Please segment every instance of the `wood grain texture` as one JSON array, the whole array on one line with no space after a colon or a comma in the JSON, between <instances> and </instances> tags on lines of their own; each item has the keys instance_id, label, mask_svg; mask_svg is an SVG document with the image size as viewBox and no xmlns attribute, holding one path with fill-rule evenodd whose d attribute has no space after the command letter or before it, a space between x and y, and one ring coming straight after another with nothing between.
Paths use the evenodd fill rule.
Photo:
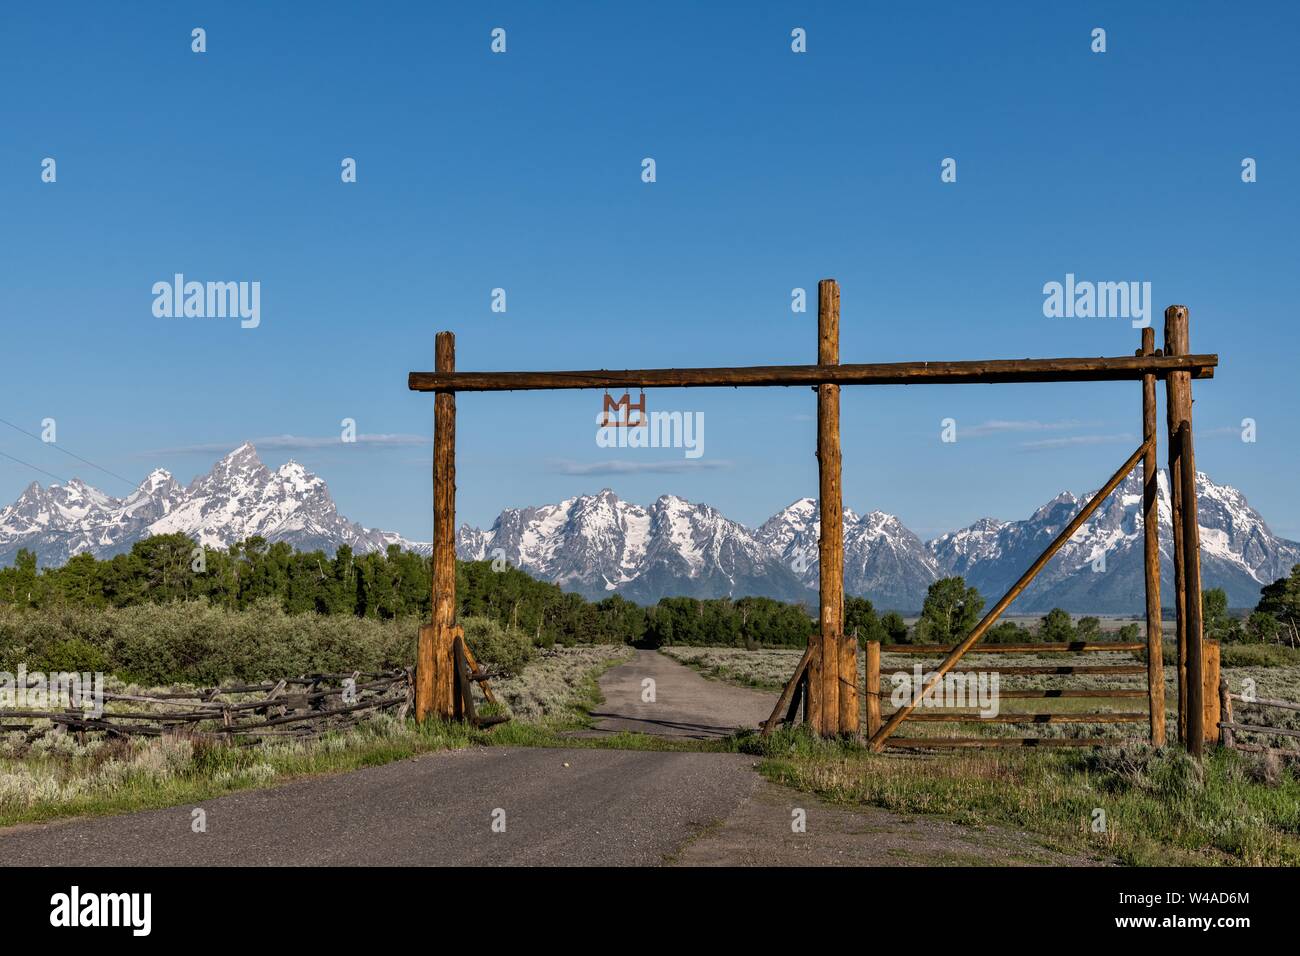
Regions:
<instances>
[{"instance_id":1,"label":"wood grain texture","mask_svg":"<svg viewBox=\"0 0 1300 956\"><path fill-rule=\"evenodd\" d=\"M1202 727L1203 740L1210 744L1217 744L1219 739L1219 724L1221 720L1220 673L1221 651L1218 641L1203 641L1203 653L1202 704L1203 708Z\"/></svg>"},{"instance_id":2,"label":"wood grain texture","mask_svg":"<svg viewBox=\"0 0 1300 956\"><path fill-rule=\"evenodd\" d=\"M881 645L879 641L866 641L865 674L866 716L867 722L866 733L868 737L874 735L881 725L880 674L880 663Z\"/></svg>"},{"instance_id":3,"label":"wood grain texture","mask_svg":"<svg viewBox=\"0 0 1300 956\"><path fill-rule=\"evenodd\" d=\"M857 695L841 681L843 628L843 556L842 459L840 441L840 397L838 384L821 384L817 393L817 455L819 478L820 531L819 538L819 605L820 669L819 673L820 719L818 730L824 737L850 731L844 724L851 721L853 733L857 728ZM838 365L840 308L838 283L832 279L822 279L818 288L818 365L824 368Z\"/></svg>"},{"instance_id":4,"label":"wood grain texture","mask_svg":"<svg viewBox=\"0 0 1300 956\"><path fill-rule=\"evenodd\" d=\"M1190 407L1189 384L1181 373L1173 373L1166 378L1166 412L1168 443L1168 467L1171 503L1172 549L1176 654L1178 705L1177 725L1179 742L1187 743L1187 697L1186 584L1184 575L1183 518L1183 490L1181 458L1180 425ZM1165 310L1164 350L1165 356L1176 358L1188 348L1186 311L1178 306L1170 306Z\"/></svg>"},{"instance_id":5,"label":"wood grain texture","mask_svg":"<svg viewBox=\"0 0 1300 956\"><path fill-rule=\"evenodd\" d=\"M928 710L923 713L912 713L905 719L910 722L951 723L1032 724L1126 723L1147 722L1148 716L1145 712L1099 712L1088 714L1038 713L1000 714L984 718L977 713L953 714Z\"/></svg>"},{"instance_id":6,"label":"wood grain texture","mask_svg":"<svg viewBox=\"0 0 1300 956\"><path fill-rule=\"evenodd\" d=\"M1195 480L1196 475L1192 420L1193 402L1190 376L1185 372L1176 372L1167 379L1171 451L1170 484L1181 489L1179 508L1174 524L1182 530L1176 537L1176 553L1183 565L1175 588L1181 590L1182 620L1180 624L1180 707L1185 702L1185 718L1179 714L1186 748L1195 756L1201 756L1204 739L1204 712L1202 600L1198 514ZM1186 306L1176 305L1166 309L1165 322L1166 352L1178 356L1190 352L1189 311ZM1177 476L1173 466L1175 454L1177 459Z\"/></svg>"},{"instance_id":7,"label":"wood grain texture","mask_svg":"<svg viewBox=\"0 0 1300 956\"><path fill-rule=\"evenodd\" d=\"M662 369L613 369L558 371L409 372L408 389L416 391L491 391L658 387L722 387L757 386L935 384L1041 382L1139 381L1147 373L1163 378L1179 369L1195 378L1212 378L1219 359L1217 355L1139 356L878 363L874 364L804 365Z\"/></svg>"},{"instance_id":8,"label":"wood grain texture","mask_svg":"<svg viewBox=\"0 0 1300 956\"><path fill-rule=\"evenodd\" d=\"M996 749L1034 747L1050 748L1073 747L1101 747L1115 743L1114 739L1099 738L1083 739L1048 737L1014 738L993 737L971 738L937 738L897 738L886 741L886 746L892 749Z\"/></svg>"},{"instance_id":9,"label":"wood grain texture","mask_svg":"<svg viewBox=\"0 0 1300 956\"><path fill-rule=\"evenodd\" d=\"M417 695L417 719L428 715L448 719L453 716L456 695L457 671L454 650L454 631L456 599L455 584L456 397L452 391L439 391L435 398L435 428L433 478L432 608L432 659L420 661L432 671L431 698L422 712ZM455 366L455 338L452 332L439 332L435 338L436 367L440 373L453 373Z\"/></svg>"},{"instance_id":10,"label":"wood grain texture","mask_svg":"<svg viewBox=\"0 0 1300 956\"><path fill-rule=\"evenodd\" d=\"M1205 707L1203 617L1198 516L1195 481L1196 472L1191 423L1188 419L1181 424L1182 460L1180 477L1183 487L1183 507L1182 511L1186 616L1186 656L1188 720L1187 725L1188 751L1197 756L1201 755L1205 729L1204 724Z\"/></svg>"},{"instance_id":11,"label":"wood grain texture","mask_svg":"<svg viewBox=\"0 0 1300 956\"><path fill-rule=\"evenodd\" d=\"M1157 416L1156 377L1147 373L1142 380L1142 421L1143 437L1151 442L1142 462L1144 539L1144 572L1149 702L1148 706L1151 742L1155 747L1165 744L1166 724L1162 642L1162 617L1160 583L1158 465L1156 439L1158 429ZM1140 354L1147 357L1155 354L1155 329L1148 327L1142 329Z\"/></svg>"},{"instance_id":12,"label":"wood grain texture","mask_svg":"<svg viewBox=\"0 0 1300 956\"><path fill-rule=\"evenodd\" d=\"M1147 651L1146 642L1052 642L1036 643L983 644L976 653L982 654L995 653L1070 653ZM892 644L881 647L884 653L917 655L949 654L956 645L936 644Z\"/></svg>"}]
</instances>

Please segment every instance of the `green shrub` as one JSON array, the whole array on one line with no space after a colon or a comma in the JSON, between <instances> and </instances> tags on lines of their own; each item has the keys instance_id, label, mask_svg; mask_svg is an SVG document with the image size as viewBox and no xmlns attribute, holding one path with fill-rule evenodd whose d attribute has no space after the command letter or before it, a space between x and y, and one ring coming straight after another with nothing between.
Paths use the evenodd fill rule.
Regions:
<instances>
[{"instance_id":1,"label":"green shrub","mask_svg":"<svg viewBox=\"0 0 1300 956\"><path fill-rule=\"evenodd\" d=\"M40 669L48 673L57 672L101 672L107 668L107 657L103 650L81 637L72 637L64 639L52 641L41 657L35 662Z\"/></svg>"},{"instance_id":2,"label":"green shrub","mask_svg":"<svg viewBox=\"0 0 1300 956\"><path fill-rule=\"evenodd\" d=\"M520 631L503 627L495 621L487 617L473 616L460 620L467 644L480 665L488 670L518 673L532 656L533 648L531 639Z\"/></svg>"},{"instance_id":3,"label":"green shrub","mask_svg":"<svg viewBox=\"0 0 1300 956\"><path fill-rule=\"evenodd\" d=\"M215 684L228 680L254 682L313 672L369 671L413 664L418 621L411 619L382 620L344 615L286 614L275 601L263 601L244 611L233 611L197 601L123 608L18 610L0 607L0 666L13 673L21 663L31 670L101 670L141 684L162 685L174 683Z\"/></svg>"},{"instance_id":4,"label":"green shrub","mask_svg":"<svg viewBox=\"0 0 1300 956\"><path fill-rule=\"evenodd\" d=\"M1098 775L1101 787L1111 792L1139 791L1155 794L1168 799L1181 799L1202 791L1205 782L1203 766L1189 754L1177 747L1153 747L1144 743L1105 748L1083 756L1083 765Z\"/></svg>"},{"instance_id":5,"label":"green shrub","mask_svg":"<svg viewBox=\"0 0 1300 956\"><path fill-rule=\"evenodd\" d=\"M1249 644L1226 644L1221 647L1221 667L1279 667L1300 664L1300 651L1283 645Z\"/></svg>"}]
</instances>

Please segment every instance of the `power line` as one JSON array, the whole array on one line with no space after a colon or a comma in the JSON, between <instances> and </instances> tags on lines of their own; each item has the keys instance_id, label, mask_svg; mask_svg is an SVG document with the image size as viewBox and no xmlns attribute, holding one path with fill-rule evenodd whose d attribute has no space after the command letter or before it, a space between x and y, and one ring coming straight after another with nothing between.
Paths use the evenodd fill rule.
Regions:
<instances>
[{"instance_id":1,"label":"power line","mask_svg":"<svg viewBox=\"0 0 1300 956\"><path fill-rule=\"evenodd\" d=\"M47 442L39 436L20 427L4 419L0 419L0 424L3 424L63 453L121 481L134 488L136 483L91 461L64 449L55 442ZM35 469L49 475L50 473L39 468Z\"/></svg>"},{"instance_id":2,"label":"power line","mask_svg":"<svg viewBox=\"0 0 1300 956\"><path fill-rule=\"evenodd\" d=\"M66 483L66 479L45 470L21 459L17 458L0 450L0 456L11 460L55 479L58 481Z\"/></svg>"}]
</instances>

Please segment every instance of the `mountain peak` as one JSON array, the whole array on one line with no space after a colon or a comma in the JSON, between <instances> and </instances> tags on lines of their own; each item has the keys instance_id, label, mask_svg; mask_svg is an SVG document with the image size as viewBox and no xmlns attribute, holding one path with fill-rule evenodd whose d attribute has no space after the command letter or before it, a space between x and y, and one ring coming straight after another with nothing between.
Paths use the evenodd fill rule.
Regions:
<instances>
[{"instance_id":1,"label":"mountain peak","mask_svg":"<svg viewBox=\"0 0 1300 956\"><path fill-rule=\"evenodd\" d=\"M246 441L238 446L222 458L220 462L251 461L255 461L261 464L254 443Z\"/></svg>"},{"instance_id":2,"label":"mountain peak","mask_svg":"<svg viewBox=\"0 0 1300 956\"><path fill-rule=\"evenodd\" d=\"M137 486L137 490L141 490L151 492L168 485L173 484L175 480L171 473L166 468L155 468L149 473L141 483Z\"/></svg>"},{"instance_id":3,"label":"mountain peak","mask_svg":"<svg viewBox=\"0 0 1300 956\"><path fill-rule=\"evenodd\" d=\"M659 510L669 510L678 511L693 507L692 503L685 499L675 494L665 494L658 497L654 503L654 507Z\"/></svg>"},{"instance_id":4,"label":"mountain peak","mask_svg":"<svg viewBox=\"0 0 1300 956\"><path fill-rule=\"evenodd\" d=\"M313 494L325 488L325 483L295 460L289 460L275 470L275 475L290 494L302 496Z\"/></svg>"},{"instance_id":5,"label":"mountain peak","mask_svg":"<svg viewBox=\"0 0 1300 956\"><path fill-rule=\"evenodd\" d=\"M303 551L319 549L332 553L345 544L360 552L385 550L393 542L412 549L418 547L394 534L368 529L339 515L323 481L292 460L271 473L261 462L252 443L245 442L218 460L209 472L183 489L164 468L154 469L128 498L116 500L77 479L44 489L35 481L13 505L0 510L0 565L10 563L19 548L30 547L44 566L61 564L74 555L87 552L103 559L129 550L135 542L150 535L183 533L206 547L224 547L254 535L285 542Z\"/></svg>"}]
</instances>

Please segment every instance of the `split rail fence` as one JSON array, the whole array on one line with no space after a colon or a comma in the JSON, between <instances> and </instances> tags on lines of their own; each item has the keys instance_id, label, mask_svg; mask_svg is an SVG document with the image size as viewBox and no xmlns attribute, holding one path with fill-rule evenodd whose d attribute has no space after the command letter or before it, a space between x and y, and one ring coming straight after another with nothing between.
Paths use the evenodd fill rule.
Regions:
<instances>
[{"instance_id":1,"label":"split rail fence","mask_svg":"<svg viewBox=\"0 0 1300 956\"><path fill-rule=\"evenodd\" d=\"M1300 757L1300 749L1279 747L1239 739L1239 734L1248 734L1252 736L1278 736L1288 738L1300 738L1300 729L1256 722L1264 718L1268 712L1277 712L1279 716L1300 713L1300 704L1292 702L1244 695L1230 692L1226 680L1218 684L1219 719L1216 723L1220 733L1220 742L1223 746L1239 750L1295 759ZM1251 708L1253 713L1260 713L1250 722L1243 722L1235 717L1234 701Z\"/></svg>"},{"instance_id":2,"label":"split rail fence","mask_svg":"<svg viewBox=\"0 0 1300 956\"><path fill-rule=\"evenodd\" d=\"M184 690L128 693L103 692L100 713L89 710L89 694L83 687L79 701L69 689L44 708L0 708L0 732L27 732L31 739L45 731L34 722L45 720L69 732L99 732L118 737L182 734L192 737L250 742L271 737L310 738L351 727L375 713L392 711L400 721L413 709L416 683L413 667L377 672L354 672L350 674L315 674L262 683L230 685ZM482 729L510 720L505 715L481 715L476 712L472 687L476 682L489 705L498 702L489 680L495 676L479 666L460 629L456 627L454 649L457 670L455 717Z\"/></svg>"},{"instance_id":3,"label":"split rail fence","mask_svg":"<svg viewBox=\"0 0 1300 956\"><path fill-rule=\"evenodd\" d=\"M306 738L348 727L376 712L394 711L401 720L414 704L414 679L410 667L383 672L340 674L317 674L263 683L132 694L104 692L102 713L93 716L80 701L67 700L68 705L38 709L7 709L0 711L0 731L40 732L31 721L47 720L72 732L102 732L112 736L159 736L176 733L199 738L253 740L270 737Z\"/></svg>"}]
</instances>

